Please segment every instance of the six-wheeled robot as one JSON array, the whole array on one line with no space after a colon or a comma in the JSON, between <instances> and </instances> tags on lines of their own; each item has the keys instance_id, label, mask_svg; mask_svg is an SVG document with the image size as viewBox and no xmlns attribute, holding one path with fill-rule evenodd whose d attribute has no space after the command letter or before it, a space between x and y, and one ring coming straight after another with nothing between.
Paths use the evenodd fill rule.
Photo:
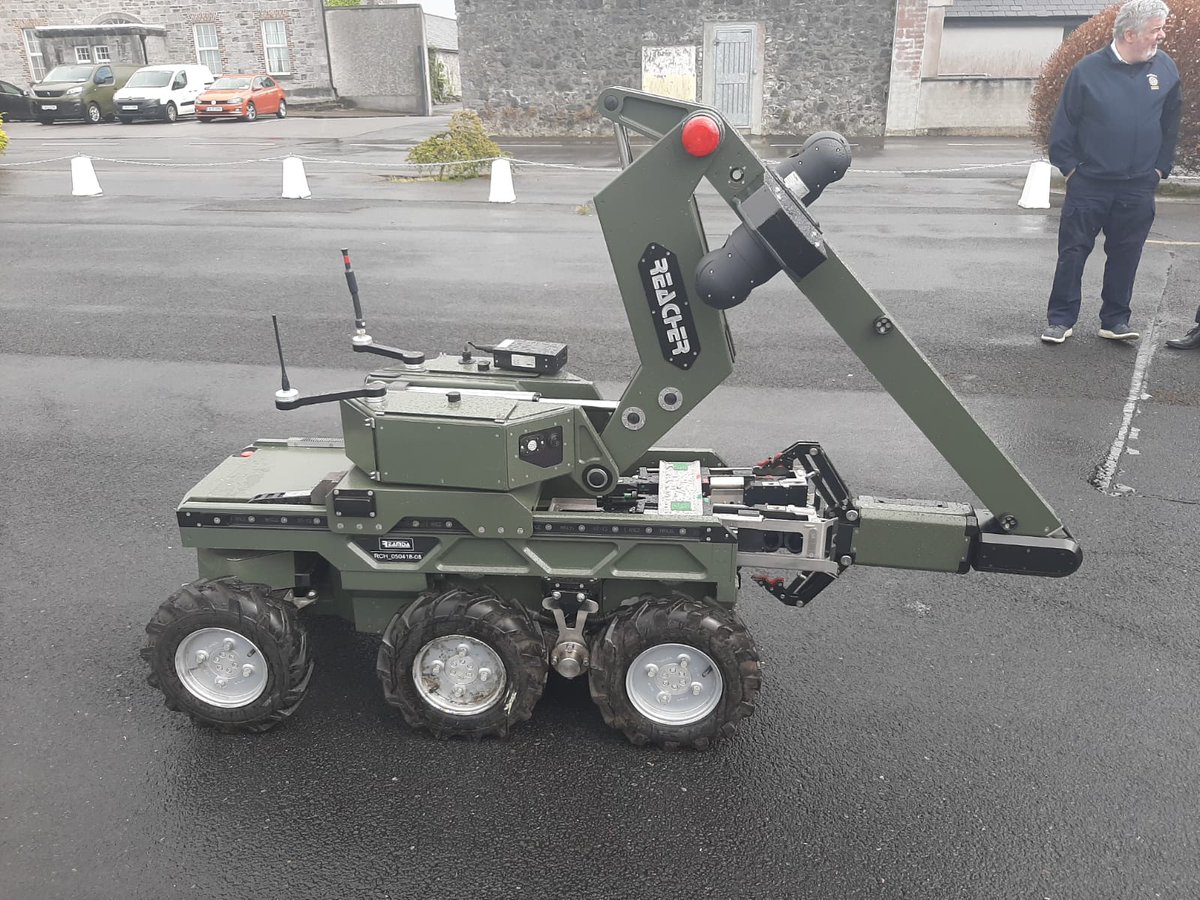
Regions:
<instances>
[{"instance_id":1,"label":"six-wheeled robot","mask_svg":"<svg viewBox=\"0 0 1200 900\"><path fill-rule=\"evenodd\" d=\"M368 334L349 254L342 254L357 321L351 347L390 359L359 388L305 398L289 385L281 343L279 409L331 401L340 408L342 438L263 439L232 454L188 492L176 511L184 544L197 550L200 577L163 602L149 625L144 656L169 707L225 731L264 731L290 716L304 699L314 667L307 631L315 613L337 615L382 638L376 662L385 697L412 724L440 736L502 735L532 714L551 669L568 678L584 677L605 721L639 744L704 748L727 736L755 707L761 668L754 641L734 609L742 570L783 603L803 606L853 565L1064 576L1080 566L1081 550L1045 501L987 436L895 322L838 258L806 208L850 166L850 146L833 132L813 135L800 153L772 167L712 108L611 88L598 99L599 112L614 123L623 169L594 199L641 364L617 401L603 399L593 384L566 371L567 346L517 338L437 357L379 344ZM729 465L711 450L659 446L657 442L731 372L735 352L724 312L782 269L987 506L853 496L818 442L801 440L753 465ZM727 201L742 222L721 248L708 250L694 194L702 180ZM635 160L631 132L654 141Z\"/></svg>"}]
</instances>

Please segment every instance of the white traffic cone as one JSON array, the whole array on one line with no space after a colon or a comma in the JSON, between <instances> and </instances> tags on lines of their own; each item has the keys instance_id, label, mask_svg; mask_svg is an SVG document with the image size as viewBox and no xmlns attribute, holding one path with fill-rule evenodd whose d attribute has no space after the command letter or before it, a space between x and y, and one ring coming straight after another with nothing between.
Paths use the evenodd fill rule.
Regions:
<instances>
[{"instance_id":1,"label":"white traffic cone","mask_svg":"<svg viewBox=\"0 0 1200 900\"><path fill-rule=\"evenodd\" d=\"M72 191L72 196L101 196L102 192L90 158L86 156L77 156L71 159Z\"/></svg>"},{"instance_id":2,"label":"white traffic cone","mask_svg":"<svg viewBox=\"0 0 1200 900\"><path fill-rule=\"evenodd\" d=\"M288 156L283 161L282 198L287 199L307 199L311 197L302 160L293 156Z\"/></svg>"},{"instance_id":3,"label":"white traffic cone","mask_svg":"<svg viewBox=\"0 0 1200 900\"><path fill-rule=\"evenodd\" d=\"M1031 163L1022 195L1018 203L1019 207L1029 209L1050 209L1050 201L1051 164L1045 160L1039 160Z\"/></svg>"},{"instance_id":4,"label":"white traffic cone","mask_svg":"<svg viewBox=\"0 0 1200 900\"><path fill-rule=\"evenodd\" d=\"M513 185L511 165L508 159L494 159L491 166L489 202L504 203L512 203L516 199Z\"/></svg>"}]
</instances>

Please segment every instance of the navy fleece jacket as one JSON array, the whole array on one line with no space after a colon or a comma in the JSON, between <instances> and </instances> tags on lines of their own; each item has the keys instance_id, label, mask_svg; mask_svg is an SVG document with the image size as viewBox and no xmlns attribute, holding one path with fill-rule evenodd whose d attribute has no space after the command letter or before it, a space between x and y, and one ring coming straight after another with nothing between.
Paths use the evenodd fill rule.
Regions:
<instances>
[{"instance_id":1,"label":"navy fleece jacket","mask_svg":"<svg viewBox=\"0 0 1200 900\"><path fill-rule=\"evenodd\" d=\"M1092 178L1115 181L1145 178L1158 169L1166 178L1170 172L1177 143L1182 102L1180 79L1175 62L1160 50L1148 61L1128 65L1117 58L1110 44L1081 59L1068 76L1050 129L1049 160L1064 173L1078 172Z\"/></svg>"}]
</instances>

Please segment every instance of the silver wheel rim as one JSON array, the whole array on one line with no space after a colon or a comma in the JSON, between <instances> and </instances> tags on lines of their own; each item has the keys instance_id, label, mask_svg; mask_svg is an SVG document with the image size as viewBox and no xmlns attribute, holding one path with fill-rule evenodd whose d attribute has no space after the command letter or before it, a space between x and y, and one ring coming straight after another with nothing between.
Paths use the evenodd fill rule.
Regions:
<instances>
[{"instance_id":1,"label":"silver wheel rim","mask_svg":"<svg viewBox=\"0 0 1200 900\"><path fill-rule=\"evenodd\" d=\"M176 674L186 690L196 698L210 705L223 708L237 708L245 706L257 699L266 689L268 678L267 664L258 647L241 633L222 628L203 628L191 633L179 643L175 656Z\"/></svg>"},{"instance_id":2,"label":"silver wheel rim","mask_svg":"<svg viewBox=\"0 0 1200 900\"><path fill-rule=\"evenodd\" d=\"M723 694L723 679L718 666L706 653L692 646L676 643L665 643L650 647L637 656L626 672L626 689L630 702L639 713L654 723L664 725L687 725L702 720L716 708Z\"/></svg>"},{"instance_id":3,"label":"silver wheel rim","mask_svg":"<svg viewBox=\"0 0 1200 900\"><path fill-rule=\"evenodd\" d=\"M414 659L412 674L417 693L431 706L450 715L469 716L485 711L500 701L506 685L506 670L500 657L488 644L466 635L452 634L436 638L423 646Z\"/></svg>"},{"instance_id":4,"label":"silver wheel rim","mask_svg":"<svg viewBox=\"0 0 1200 900\"><path fill-rule=\"evenodd\" d=\"M256 117L257 113L256 108L253 104L249 104L246 111L247 119L253 121Z\"/></svg>"},{"instance_id":5,"label":"silver wheel rim","mask_svg":"<svg viewBox=\"0 0 1200 900\"><path fill-rule=\"evenodd\" d=\"M285 118L287 114L287 107L285 101L280 101L278 112L278 118Z\"/></svg>"},{"instance_id":6,"label":"silver wheel rim","mask_svg":"<svg viewBox=\"0 0 1200 900\"><path fill-rule=\"evenodd\" d=\"M88 108L88 117L91 122L98 123L102 117L99 107L92 103Z\"/></svg>"}]
</instances>

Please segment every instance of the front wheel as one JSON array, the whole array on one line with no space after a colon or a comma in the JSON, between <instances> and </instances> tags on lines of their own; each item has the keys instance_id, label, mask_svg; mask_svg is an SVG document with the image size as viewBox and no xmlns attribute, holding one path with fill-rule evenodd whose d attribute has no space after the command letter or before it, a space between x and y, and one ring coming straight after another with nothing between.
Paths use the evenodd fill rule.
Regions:
<instances>
[{"instance_id":1,"label":"front wheel","mask_svg":"<svg viewBox=\"0 0 1200 900\"><path fill-rule=\"evenodd\" d=\"M254 121L257 117L257 111L254 103L251 102L247 104L244 117L246 121Z\"/></svg>"},{"instance_id":2,"label":"front wheel","mask_svg":"<svg viewBox=\"0 0 1200 900\"><path fill-rule=\"evenodd\" d=\"M101 122L103 117L102 111L97 103L93 102L88 104L86 110L85 121L89 124L97 124Z\"/></svg>"},{"instance_id":3,"label":"front wheel","mask_svg":"<svg viewBox=\"0 0 1200 900\"><path fill-rule=\"evenodd\" d=\"M376 665L387 701L398 708L410 726L429 729L436 737L461 736L479 738L490 735L505 737L512 726L528 719L544 688L547 675L546 651L540 627L522 606L508 603L482 588L457 586L439 593L429 591L394 616L385 630Z\"/></svg>"},{"instance_id":4,"label":"front wheel","mask_svg":"<svg viewBox=\"0 0 1200 900\"><path fill-rule=\"evenodd\" d=\"M149 684L163 692L167 708L188 714L195 722L227 732L265 732L293 714L306 695L313 667L306 634L290 604L273 597L266 585L246 584L230 578L188 583L163 603L147 626L148 643L140 653L150 666Z\"/></svg>"},{"instance_id":5,"label":"front wheel","mask_svg":"<svg viewBox=\"0 0 1200 900\"><path fill-rule=\"evenodd\" d=\"M752 637L735 612L689 598L650 598L617 614L596 640L591 654L590 691L607 724L620 730L636 745L653 744L669 749L711 747L734 732L738 721L753 714L761 680L761 665Z\"/></svg>"},{"instance_id":6,"label":"front wheel","mask_svg":"<svg viewBox=\"0 0 1200 900\"><path fill-rule=\"evenodd\" d=\"M178 117L178 113L177 109L173 103L168 103L164 111L164 117L166 121L172 123L176 121Z\"/></svg>"},{"instance_id":7,"label":"front wheel","mask_svg":"<svg viewBox=\"0 0 1200 900\"><path fill-rule=\"evenodd\" d=\"M276 113L277 118L282 119L286 118L287 114L287 106L286 101L281 99L278 106Z\"/></svg>"}]
</instances>

